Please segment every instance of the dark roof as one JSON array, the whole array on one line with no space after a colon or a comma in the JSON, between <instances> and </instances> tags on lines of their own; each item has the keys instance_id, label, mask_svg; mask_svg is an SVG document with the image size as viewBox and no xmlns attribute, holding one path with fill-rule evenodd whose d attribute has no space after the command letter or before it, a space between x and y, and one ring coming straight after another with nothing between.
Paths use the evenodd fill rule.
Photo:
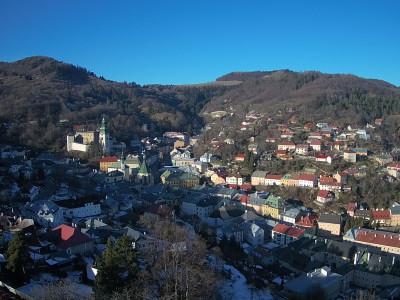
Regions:
<instances>
[{"instance_id":1,"label":"dark roof","mask_svg":"<svg viewBox=\"0 0 400 300\"><path fill-rule=\"evenodd\" d=\"M165 217L169 217L173 215L172 211L168 206L160 204L154 204L152 205L146 209L146 212L149 213L160 216Z\"/></svg>"},{"instance_id":2,"label":"dark roof","mask_svg":"<svg viewBox=\"0 0 400 300\"><path fill-rule=\"evenodd\" d=\"M65 225L61 225L51 231L55 232L59 232L60 238L57 243L56 242L57 247L64 249L75 246L90 242L93 240L88 236L79 231L75 228Z\"/></svg>"},{"instance_id":3,"label":"dark roof","mask_svg":"<svg viewBox=\"0 0 400 300\"><path fill-rule=\"evenodd\" d=\"M353 258L355 253L359 250L365 249L365 247L356 246L354 243L348 243L332 240L327 240L326 245L327 243L327 251L328 253L332 253L345 258L351 259Z\"/></svg>"},{"instance_id":4,"label":"dark roof","mask_svg":"<svg viewBox=\"0 0 400 300\"><path fill-rule=\"evenodd\" d=\"M318 221L320 223L326 223L337 224L341 224L341 217L340 215L322 214L321 214Z\"/></svg>"}]
</instances>

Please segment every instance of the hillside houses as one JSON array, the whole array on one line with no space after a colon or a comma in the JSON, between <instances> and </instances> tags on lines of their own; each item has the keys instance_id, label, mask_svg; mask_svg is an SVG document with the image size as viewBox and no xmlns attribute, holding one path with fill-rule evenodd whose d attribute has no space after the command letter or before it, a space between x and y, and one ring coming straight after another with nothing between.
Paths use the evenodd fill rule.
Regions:
<instances>
[{"instance_id":1,"label":"hillside houses","mask_svg":"<svg viewBox=\"0 0 400 300\"><path fill-rule=\"evenodd\" d=\"M390 262L388 255L399 255L400 247L395 242L399 237L384 230L400 224L400 205L391 202L373 209L363 209L356 203L347 203L362 191L356 188L362 184L366 173L368 179L379 173L378 182L389 185L394 182L382 182L385 171L399 179L400 169L396 162L371 160L368 141L358 139L361 129L347 133L344 125L337 126L322 122L318 126L297 116L289 115L294 122L285 122L290 118L283 113L277 125L261 117L246 119L249 131L232 130L226 119L227 128L219 128L220 136L209 131L206 139L198 138L197 143L204 141L201 147L189 146L187 142L173 139L153 148L149 138L137 144L139 151L132 151L123 162L122 157L106 156L99 160L98 170L93 171L82 163L82 172L70 167L66 172L68 179L79 173L78 181L69 180L68 199L60 200L59 186L49 189L47 185L50 177L38 184L29 178L35 178L38 170L34 168L21 175L23 163L0 164L0 183L10 198L17 178L31 180L38 189L31 192L22 189L22 185L17 185L20 191L13 193L23 195L28 202L14 210L18 217L29 219L41 228L78 236L82 244L57 249L90 257L101 254L108 237L116 237L129 231L134 236L137 249L146 249L154 240L150 233L134 225L142 217L151 223L167 219L201 232L208 242L217 244L225 237L236 241L246 252L246 257L239 263L251 266L249 257L256 257L263 266L277 262L291 275L283 280L314 272L330 274L328 268L336 271L348 282L367 286L366 276L376 276L373 270L361 270L367 266L373 269L373 261L379 259ZM343 226L353 221L350 217L361 218L372 227L379 227L379 231L352 228L349 232L343 233ZM160 174L153 185L145 185L138 177L140 170ZM57 181L63 181L60 170L43 164L45 175L56 174ZM155 164L142 169L141 158L147 155L155 158ZM93 196L92 201L78 201L89 191L102 196L98 199ZM254 164L248 169L246 157L244 152L254 158ZM261 126L267 125L263 137L255 136ZM380 287L386 284L374 277L374 286ZM124 163L128 168L128 177L122 168ZM12 226L6 220L2 219L7 229ZM377 133L370 129L373 141ZM171 161L163 160L163 156L170 156ZM223 144L228 137L232 142ZM245 134L240 140L236 135ZM377 147L370 147L376 153ZM86 234L87 238L78 233ZM347 208L347 213L341 214Z\"/></svg>"},{"instance_id":2,"label":"hillside houses","mask_svg":"<svg viewBox=\"0 0 400 300\"><path fill-rule=\"evenodd\" d=\"M366 245L378 248L383 252L399 255L400 253L400 235L396 233L385 232L381 232L376 230L365 229L365 228L354 227L344 234L343 239L344 241L351 242L358 244Z\"/></svg>"},{"instance_id":3,"label":"hillside houses","mask_svg":"<svg viewBox=\"0 0 400 300\"><path fill-rule=\"evenodd\" d=\"M305 231L303 229L297 228L282 224L277 224L272 231L272 240L276 243L282 246L282 245L286 245L292 242L297 240L302 237Z\"/></svg>"}]
</instances>

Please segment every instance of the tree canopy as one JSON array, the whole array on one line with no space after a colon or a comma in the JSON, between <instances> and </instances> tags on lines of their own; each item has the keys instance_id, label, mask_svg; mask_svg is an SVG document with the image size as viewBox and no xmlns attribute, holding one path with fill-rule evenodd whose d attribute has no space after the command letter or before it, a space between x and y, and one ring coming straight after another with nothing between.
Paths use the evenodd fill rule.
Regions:
<instances>
[{"instance_id":1,"label":"tree canopy","mask_svg":"<svg viewBox=\"0 0 400 300\"><path fill-rule=\"evenodd\" d=\"M108 239L105 250L101 258L96 261L96 265L98 269L98 272L95 279L94 288L96 300L106 298L115 292L121 291L126 287L132 284L134 280L138 270L137 252L132 245L132 239L124 235L116 240L114 246L110 238Z\"/></svg>"}]
</instances>

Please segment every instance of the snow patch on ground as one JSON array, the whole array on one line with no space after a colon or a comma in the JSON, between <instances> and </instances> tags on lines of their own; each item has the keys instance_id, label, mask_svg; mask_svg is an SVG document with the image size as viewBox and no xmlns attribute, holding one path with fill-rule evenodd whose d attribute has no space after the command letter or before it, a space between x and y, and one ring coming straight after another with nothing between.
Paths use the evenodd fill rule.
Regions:
<instances>
[{"instance_id":1,"label":"snow patch on ground","mask_svg":"<svg viewBox=\"0 0 400 300\"><path fill-rule=\"evenodd\" d=\"M224 264L224 270L231 273L231 280L224 280L221 286L220 294L222 300L241 300L245 299L262 300L268 300L273 298L269 291L265 289L256 289L246 284L246 278L235 268L229 265Z\"/></svg>"}]
</instances>

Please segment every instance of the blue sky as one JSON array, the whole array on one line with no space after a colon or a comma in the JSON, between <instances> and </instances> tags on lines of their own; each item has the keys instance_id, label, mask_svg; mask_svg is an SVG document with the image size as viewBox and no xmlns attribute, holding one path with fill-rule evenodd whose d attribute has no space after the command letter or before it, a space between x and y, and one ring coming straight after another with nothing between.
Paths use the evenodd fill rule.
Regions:
<instances>
[{"instance_id":1,"label":"blue sky","mask_svg":"<svg viewBox=\"0 0 400 300\"><path fill-rule=\"evenodd\" d=\"M359 1L346 0L326 1L248 1L146 0L118 1L88 0L56 0L42 1L1 0L0 5L0 61L15 61L29 56L42 55L83 67L109 80L141 83L178 84L208 82L231 71L246 71L286 69L297 71L314 70L329 73L350 73L361 77L382 79L400 87L400 1L395 0Z\"/></svg>"}]
</instances>

